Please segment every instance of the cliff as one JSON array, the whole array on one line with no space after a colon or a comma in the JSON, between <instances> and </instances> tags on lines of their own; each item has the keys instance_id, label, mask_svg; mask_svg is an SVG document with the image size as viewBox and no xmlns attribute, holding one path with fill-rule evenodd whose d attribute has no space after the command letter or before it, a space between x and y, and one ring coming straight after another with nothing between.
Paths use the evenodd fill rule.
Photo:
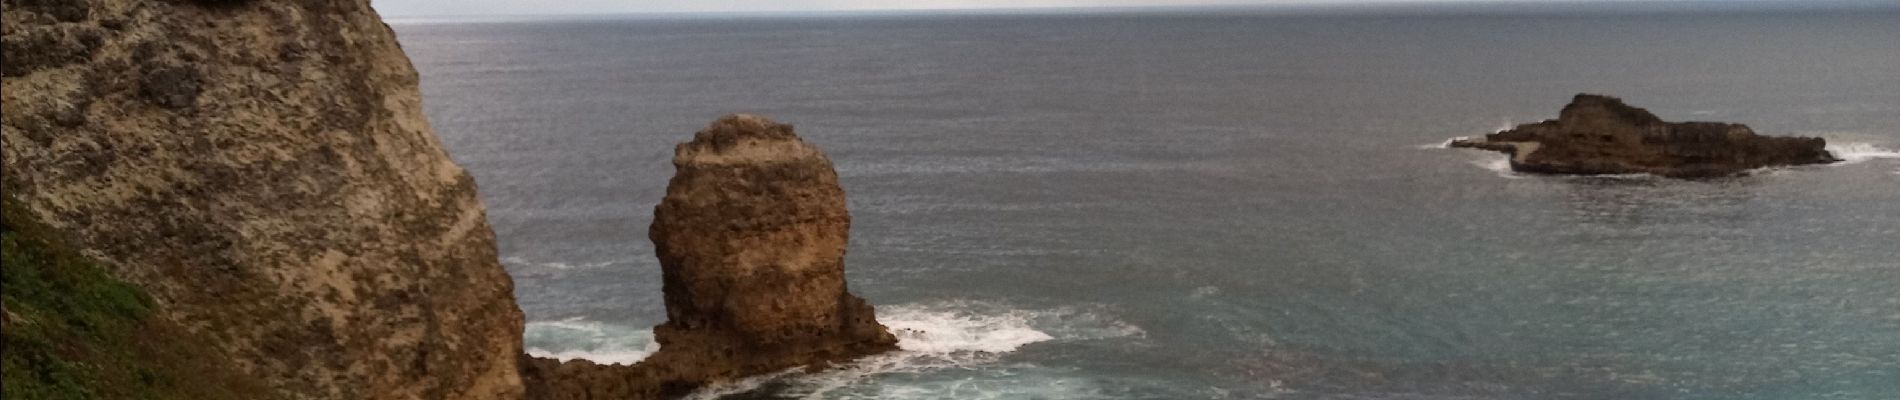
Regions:
<instances>
[{"instance_id":1,"label":"cliff","mask_svg":"<svg viewBox=\"0 0 1900 400\"><path fill-rule=\"evenodd\" d=\"M279 398L254 378L234 371L204 339L183 333L177 325L156 317L155 305L142 289L107 275L96 261L76 251L59 233L33 218L12 196L4 196L4 214L0 216L0 297L0 336L4 337L4 351L0 351L0 385L7 400L55 399L260 400Z\"/></svg>"},{"instance_id":2,"label":"cliff","mask_svg":"<svg viewBox=\"0 0 1900 400\"><path fill-rule=\"evenodd\" d=\"M6 211L42 221L70 247L149 296L150 317L205 345L209 355L281 397L311 399L519 399L522 389L516 370L523 316L512 301L512 283L497 261L493 240L470 176L450 161L421 113L416 72L366 0L277 1L4 0L0 96L4 98L0 187L22 205ZM9 336L22 328L9 321Z\"/></svg>"},{"instance_id":3,"label":"cliff","mask_svg":"<svg viewBox=\"0 0 1900 400\"><path fill-rule=\"evenodd\" d=\"M850 221L843 193L830 160L819 150L795 136L792 127L755 116L735 115L720 118L675 149L675 172L648 232L661 261L668 321L654 329L660 350L635 366L602 366L583 361L560 362L526 357L523 366L532 399L646 398L676 395L707 383L803 366L816 366L895 349L896 339L874 319L872 307L846 290L843 264Z\"/></svg>"},{"instance_id":4,"label":"cliff","mask_svg":"<svg viewBox=\"0 0 1900 400\"><path fill-rule=\"evenodd\" d=\"M1580 93L1562 109L1558 119L1523 125L1477 139L1454 140L1450 146L1500 151L1512 155L1510 165L1516 171L1557 174L1615 174L1644 173L1677 178L1713 177L1735 175L1755 168L1836 162L1836 158L1826 151L1824 139L1804 137L1775 137L1759 135L1745 125L1713 122L1666 122L1646 110L1626 105L1618 98Z\"/></svg>"}]
</instances>

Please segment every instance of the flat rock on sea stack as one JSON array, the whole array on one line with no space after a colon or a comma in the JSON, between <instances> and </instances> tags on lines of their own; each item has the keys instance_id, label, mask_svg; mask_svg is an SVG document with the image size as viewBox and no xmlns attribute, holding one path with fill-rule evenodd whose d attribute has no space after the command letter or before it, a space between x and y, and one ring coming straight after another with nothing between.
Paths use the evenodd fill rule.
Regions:
<instances>
[{"instance_id":1,"label":"flat rock on sea stack","mask_svg":"<svg viewBox=\"0 0 1900 400\"><path fill-rule=\"evenodd\" d=\"M559 363L544 359L524 358L523 371L531 399L665 397L709 383L799 367L813 367L896 349L896 338L875 320L872 306L847 291L843 266L850 220L835 170L825 154L795 135L791 126L748 114L721 117L686 143L678 144L673 161L677 171L656 211L649 233L661 264L668 321L654 329L660 350L635 366L602 366L582 361Z\"/></svg>"},{"instance_id":2,"label":"flat rock on sea stack","mask_svg":"<svg viewBox=\"0 0 1900 400\"><path fill-rule=\"evenodd\" d=\"M1677 178L1721 177L1740 174L1752 169L1765 167L1828 163L1840 161L1825 150L1825 142L1822 138L1762 136L1742 124L1711 122L1666 122L1646 110L1626 105L1618 98L1589 94L1577 94L1562 110L1558 119L1526 124L1479 138L1453 140L1449 146L1492 150L1511 154L1510 165L1515 171L1557 174L1617 174L1644 173Z\"/></svg>"}]
</instances>

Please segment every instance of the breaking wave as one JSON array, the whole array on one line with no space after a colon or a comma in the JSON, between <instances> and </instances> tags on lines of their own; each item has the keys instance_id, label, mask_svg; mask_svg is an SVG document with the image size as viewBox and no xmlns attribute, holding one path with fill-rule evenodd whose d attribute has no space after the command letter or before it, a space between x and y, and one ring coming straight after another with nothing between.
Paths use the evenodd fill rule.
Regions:
<instances>
[{"instance_id":1,"label":"breaking wave","mask_svg":"<svg viewBox=\"0 0 1900 400\"><path fill-rule=\"evenodd\" d=\"M1501 177L1509 179L1518 179L1526 177L1516 172L1511 168L1509 155L1501 154L1487 154L1484 159L1471 161L1471 164L1487 170L1492 171Z\"/></svg>"},{"instance_id":2,"label":"breaking wave","mask_svg":"<svg viewBox=\"0 0 1900 400\"><path fill-rule=\"evenodd\" d=\"M1469 139L1467 136L1459 136L1455 137L1449 138L1437 143L1429 144L1424 144L1413 146L1418 149L1443 149L1450 148L1452 143L1461 140Z\"/></svg>"},{"instance_id":3,"label":"breaking wave","mask_svg":"<svg viewBox=\"0 0 1900 400\"><path fill-rule=\"evenodd\" d=\"M1878 159L1900 159L1900 151L1884 148L1873 144L1861 142L1846 142L1844 143L1829 143L1825 149L1836 157L1843 160L1842 164L1853 164Z\"/></svg>"},{"instance_id":4,"label":"breaking wave","mask_svg":"<svg viewBox=\"0 0 1900 400\"><path fill-rule=\"evenodd\" d=\"M551 262L541 262L512 256L500 258L500 260L505 266L514 267L529 267L550 270L558 270L589 269L600 268L629 262L619 260L583 263Z\"/></svg>"},{"instance_id":5,"label":"breaking wave","mask_svg":"<svg viewBox=\"0 0 1900 400\"><path fill-rule=\"evenodd\" d=\"M1515 123L1512 119L1506 118L1500 120L1499 124L1489 132L1494 133L1502 132L1516 128L1519 124Z\"/></svg>"},{"instance_id":6,"label":"breaking wave","mask_svg":"<svg viewBox=\"0 0 1900 400\"><path fill-rule=\"evenodd\" d=\"M989 303L969 302L878 306L878 319L898 337L900 351L868 357L828 370L807 374L784 372L749 378L701 389L688 398L707 399L768 388L774 396L797 398L905 398L923 394L961 398L1016 397L1067 397L1086 394L1086 388L1064 386L1057 380L1034 377L1047 372L1033 365L1006 362L1005 356L1034 343L1147 337L1144 330L1098 312L1069 308L1022 310ZM858 385L874 377L879 379L879 385Z\"/></svg>"},{"instance_id":7,"label":"breaking wave","mask_svg":"<svg viewBox=\"0 0 1900 400\"><path fill-rule=\"evenodd\" d=\"M659 349L648 327L592 321L576 317L557 321L536 321L527 323L524 330L524 345L527 353L534 356L562 360L584 359L603 364L633 365Z\"/></svg>"},{"instance_id":8,"label":"breaking wave","mask_svg":"<svg viewBox=\"0 0 1900 400\"><path fill-rule=\"evenodd\" d=\"M712 399L734 394L768 390L776 397L811 398L897 398L954 393L957 398L1025 397L1093 397L1089 388L1062 382L1061 372L1021 362L1008 362L1006 356L1035 343L1049 342L1147 338L1145 330L1114 318L1104 311L1067 307L1028 311L986 302L958 301L878 307L878 318L897 337L899 350L858 360L816 373L799 373L797 369L712 385L688 395L693 399ZM596 321L578 317L560 320L528 322L523 339L529 355L563 360L583 359L605 364L633 365L659 349L649 327ZM859 385L876 377L878 385Z\"/></svg>"}]
</instances>

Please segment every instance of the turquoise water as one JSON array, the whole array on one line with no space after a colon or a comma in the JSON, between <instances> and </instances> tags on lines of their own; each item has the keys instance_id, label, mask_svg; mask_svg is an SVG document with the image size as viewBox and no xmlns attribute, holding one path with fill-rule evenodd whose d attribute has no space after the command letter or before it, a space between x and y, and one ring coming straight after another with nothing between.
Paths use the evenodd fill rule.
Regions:
<instances>
[{"instance_id":1,"label":"turquoise water","mask_svg":"<svg viewBox=\"0 0 1900 400\"><path fill-rule=\"evenodd\" d=\"M420 70L428 114L456 159L475 173L529 323L526 343L536 354L630 363L653 349L647 328L663 320L658 267L644 232L669 176L671 146L724 112L756 112L788 123L832 155L855 217L847 266L852 289L879 306L880 319L899 330L905 350L825 373L775 375L701 392L701 397L766 398L1773 399L1900 399L1900 155L1900 13L1619 15L1185 14L750 16L397 23L394 27ZM1498 154L1438 148L1444 140L1550 117L1576 92L1612 93L1671 120L1741 121L1767 133L1823 136L1849 164L1771 170L1707 182L1636 177L1558 177L1511 174Z\"/></svg>"}]
</instances>

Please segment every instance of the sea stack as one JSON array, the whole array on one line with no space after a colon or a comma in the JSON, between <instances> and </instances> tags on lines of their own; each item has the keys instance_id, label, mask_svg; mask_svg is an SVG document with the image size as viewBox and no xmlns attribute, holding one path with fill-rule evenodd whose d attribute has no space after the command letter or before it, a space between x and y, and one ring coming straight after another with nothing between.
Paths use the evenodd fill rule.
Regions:
<instances>
[{"instance_id":1,"label":"sea stack","mask_svg":"<svg viewBox=\"0 0 1900 400\"><path fill-rule=\"evenodd\" d=\"M1778 137L1758 135L1746 125L1716 122L1666 122L1644 109L1627 105L1619 98L1590 94L1578 94L1561 111L1558 119L1520 125L1512 129L1490 134L1482 138L1454 140L1449 146L1493 150L1511 154L1510 166L1516 171L1537 173L1586 175L1643 173L1676 178L1699 178L1729 176L1764 167L1828 163L1840 161L1825 150L1825 139L1809 137Z\"/></svg>"},{"instance_id":2,"label":"sea stack","mask_svg":"<svg viewBox=\"0 0 1900 400\"><path fill-rule=\"evenodd\" d=\"M522 370L530 399L638 398L673 397L709 383L800 367L814 367L896 349L896 338L875 320L872 306L847 291L843 266L850 222L843 191L830 161L823 152L794 134L792 126L751 115L727 115L697 133L692 141L677 145L673 162L676 170L648 232L661 263L667 322L654 328L659 350L635 366L603 366L584 361L557 362L533 357L523 358Z\"/></svg>"},{"instance_id":3,"label":"sea stack","mask_svg":"<svg viewBox=\"0 0 1900 400\"><path fill-rule=\"evenodd\" d=\"M651 359L657 362L705 365L711 380L763 373L795 366L816 365L895 349L895 338L874 319L872 306L847 291L843 264L850 222L842 187L827 155L794 134L792 126L749 115L723 116L674 150L675 172L648 232L661 263L668 321L654 329L662 350Z\"/></svg>"}]
</instances>

